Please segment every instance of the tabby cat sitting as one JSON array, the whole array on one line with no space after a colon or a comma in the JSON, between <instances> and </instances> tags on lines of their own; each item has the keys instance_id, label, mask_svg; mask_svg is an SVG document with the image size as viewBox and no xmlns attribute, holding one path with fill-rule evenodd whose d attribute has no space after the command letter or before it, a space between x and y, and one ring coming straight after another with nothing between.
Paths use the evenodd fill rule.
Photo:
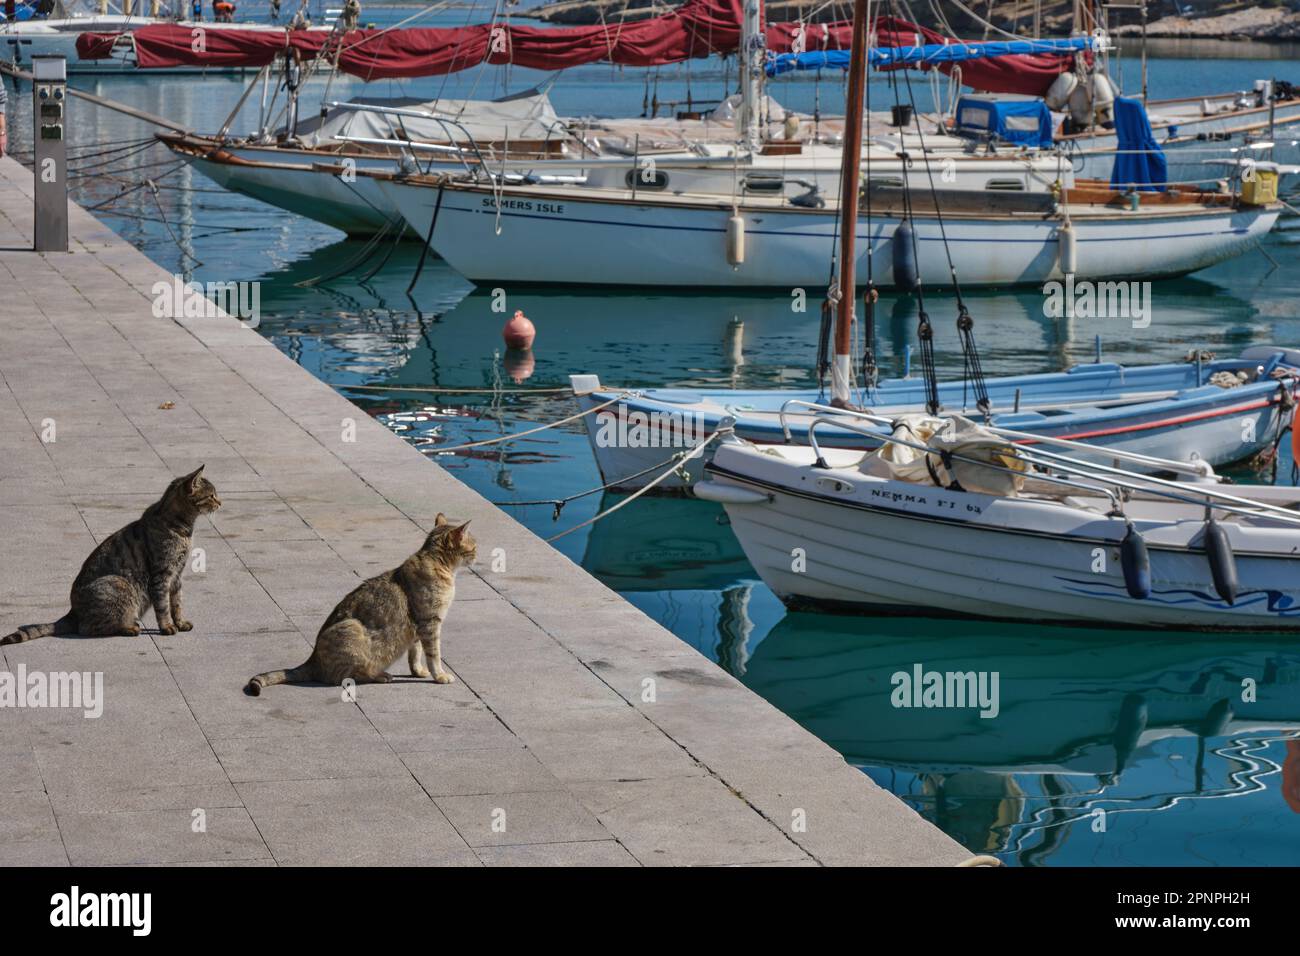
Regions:
<instances>
[{"instance_id":1,"label":"tabby cat sitting","mask_svg":"<svg viewBox=\"0 0 1300 956\"><path fill-rule=\"evenodd\" d=\"M445 684L455 680L442 666L440 640L442 624L455 596L455 578L459 569L473 563L477 545L467 530L469 522L454 526L439 512L433 528L421 548L399 567L364 581L337 605L318 633L314 650L307 661L299 667L260 674L250 679L244 692L257 697L264 687L284 683L324 682L337 685L350 678L358 683L386 683L394 679L386 670L406 652L411 674Z\"/></svg>"},{"instance_id":2,"label":"tabby cat sitting","mask_svg":"<svg viewBox=\"0 0 1300 956\"><path fill-rule=\"evenodd\" d=\"M152 604L160 631L166 635L192 630L192 624L183 617L181 603L181 577L190 553L194 526L198 516L215 511L221 504L213 484L202 476L203 465L195 471L171 482L160 500L148 507L141 517L105 538L89 555L72 585L70 611L56 622L24 626L0 639L0 645L19 643L50 635L73 634L88 636L139 635L141 618Z\"/></svg>"}]
</instances>

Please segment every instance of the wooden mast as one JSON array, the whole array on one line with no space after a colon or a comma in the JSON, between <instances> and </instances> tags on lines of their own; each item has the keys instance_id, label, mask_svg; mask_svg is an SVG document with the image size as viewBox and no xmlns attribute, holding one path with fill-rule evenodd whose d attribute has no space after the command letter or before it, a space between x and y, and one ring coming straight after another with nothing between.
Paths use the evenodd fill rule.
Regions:
<instances>
[{"instance_id":1,"label":"wooden mast","mask_svg":"<svg viewBox=\"0 0 1300 956\"><path fill-rule=\"evenodd\" d=\"M867 21L867 0L854 0L853 27L842 159L840 198L841 219L840 228L840 260L838 266L838 291L832 372L832 405L845 406L850 405L851 361L851 332L855 314L856 296L855 277L856 237L867 57L867 40L869 29Z\"/></svg>"}]
</instances>

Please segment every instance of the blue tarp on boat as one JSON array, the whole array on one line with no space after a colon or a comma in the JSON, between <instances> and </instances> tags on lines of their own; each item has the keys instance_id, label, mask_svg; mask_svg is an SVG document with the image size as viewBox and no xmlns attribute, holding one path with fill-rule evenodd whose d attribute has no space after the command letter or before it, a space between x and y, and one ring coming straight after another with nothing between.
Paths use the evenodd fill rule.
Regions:
<instances>
[{"instance_id":1,"label":"blue tarp on boat","mask_svg":"<svg viewBox=\"0 0 1300 956\"><path fill-rule=\"evenodd\" d=\"M1041 54L1062 54L1093 49L1097 43L1091 36L1059 39L998 41L972 43L924 44L915 46L888 48L870 48L869 65L876 68L954 63L1014 55ZM769 59L766 70L771 77L794 70L816 70L826 68L848 69L850 62L850 50L827 50L777 55Z\"/></svg>"},{"instance_id":2,"label":"blue tarp on boat","mask_svg":"<svg viewBox=\"0 0 1300 956\"><path fill-rule=\"evenodd\" d=\"M1156 141L1143 104L1138 98L1117 97L1114 103L1114 118L1118 152L1115 159L1110 182L1112 188L1145 191L1165 191L1168 178L1166 156Z\"/></svg>"},{"instance_id":3,"label":"blue tarp on boat","mask_svg":"<svg viewBox=\"0 0 1300 956\"><path fill-rule=\"evenodd\" d=\"M1033 98L962 96L958 101L956 116L958 134L973 135L986 135L996 140L1021 146L1037 148L1050 148L1053 143L1053 123L1050 111L1042 100Z\"/></svg>"}]
</instances>

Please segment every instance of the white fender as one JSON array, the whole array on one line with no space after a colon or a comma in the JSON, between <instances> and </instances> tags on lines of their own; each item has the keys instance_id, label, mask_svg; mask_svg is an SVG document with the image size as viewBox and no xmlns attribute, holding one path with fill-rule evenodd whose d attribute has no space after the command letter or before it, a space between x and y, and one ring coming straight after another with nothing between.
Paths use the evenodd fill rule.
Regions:
<instances>
[{"instance_id":1,"label":"white fender","mask_svg":"<svg viewBox=\"0 0 1300 956\"><path fill-rule=\"evenodd\" d=\"M1046 104L1050 110L1059 112L1064 108L1074 90L1078 84L1078 77L1072 72L1065 72L1058 76L1049 89L1044 97Z\"/></svg>"},{"instance_id":2,"label":"white fender","mask_svg":"<svg viewBox=\"0 0 1300 956\"><path fill-rule=\"evenodd\" d=\"M1117 91L1113 82L1106 73L1097 73L1092 75L1091 82L1092 102L1095 122L1099 124L1109 122L1113 119L1113 105Z\"/></svg>"},{"instance_id":3,"label":"white fender","mask_svg":"<svg viewBox=\"0 0 1300 956\"><path fill-rule=\"evenodd\" d=\"M738 214L734 214L728 218L726 232L726 253L728 263L734 267L744 263L745 257L745 228L744 219Z\"/></svg>"},{"instance_id":4,"label":"white fender","mask_svg":"<svg viewBox=\"0 0 1300 956\"><path fill-rule=\"evenodd\" d=\"M1077 236L1071 224L1067 222L1062 225L1058 232L1058 262L1060 271L1064 275L1077 274Z\"/></svg>"},{"instance_id":5,"label":"white fender","mask_svg":"<svg viewBox=\"0 0 1300 956\"><path fill-rule=\"evenodd\" d=\"M1072 122L1076 128L1085 128L1091 125L1092 115L1092 108L1089 84L1076 84L1069 97L1067 105Z\"/></svg>"},{"instance_id":6,"label":"white fender","mask_svg":"<svg viewBox=\"0 0 1300 956\"><path fill-rule=\"evenodd\" d=\"M772 501L771 495L752 489L734 485L723 484L708 480L697 483L692 490L694 495L698 498L730 505L760 504Z\"/></svg>"}]
</instances>

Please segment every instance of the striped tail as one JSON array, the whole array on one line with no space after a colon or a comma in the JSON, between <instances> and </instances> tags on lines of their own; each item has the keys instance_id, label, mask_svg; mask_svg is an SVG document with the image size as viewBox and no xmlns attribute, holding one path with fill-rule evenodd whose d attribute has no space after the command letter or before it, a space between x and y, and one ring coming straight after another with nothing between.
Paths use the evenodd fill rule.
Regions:
<instances>
[{"instance_id":1,"label":"striped tail","mask_svg":"<svg viewBox=\"0 0 1300 956\"><path fill-rule=\"evenodd\" d=\"M248 696L259 696L264 687L287 683L300 683L314 680L309 661L298 667L287 670L277 670L257 675L250 679L244 690Z\"/></svg>"},{"instance_id":2,"label":"striped tail","mask_svg":"<svg viewBox=\"0 0 1300 956\"><path fill-rule=\"evenodd\" d=\"M74 612L70 611L57 621L43 624L26 625L7 635L0 638L0 645L5 645L21 643L47 636L76 633L78 627Z\"/></svg>"}]
</instances>

